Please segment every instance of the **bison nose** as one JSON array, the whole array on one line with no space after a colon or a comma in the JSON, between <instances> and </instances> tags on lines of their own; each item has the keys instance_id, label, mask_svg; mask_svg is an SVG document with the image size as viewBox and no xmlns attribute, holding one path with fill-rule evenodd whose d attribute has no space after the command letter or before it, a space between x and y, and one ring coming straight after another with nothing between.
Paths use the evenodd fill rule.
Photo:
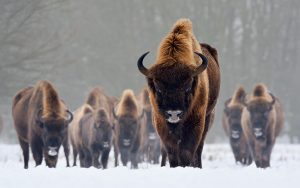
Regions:
<instances>
[{"instance_id":1,"label":"bison nose","mask_svg":"<svg viewBox=\"0 0 300 188\"><path fill-rule=\"evenodd\" d=\"M166 111L166 112L168 116L169 116L167 120L169 123L178 123L180 120L180 116L182 115L183 111L179 110L170 110Z\"/></svg>"},{"instance_id":2,"label":"bison nose","mask_svg":"<svg viewBox=\"0 0 300 188\"><path fill-rule=\"evenodd\" d=\"M254 128L254 135L257 137L261 137L263 134L262 128Z\"/></svg>"},{"instance_id":3,"label":"bison nose","mask_svg":"<svg viewBox=\"0 0 300 188\"><path fill-rule=\"evenodd\" d=\"M131 142L131 140L129 139L124 139L123 141L123 145L126 146L130 146Z\"/></svg>"},{"instance_id":4,"label":"bison nose","mask_svg":"<svg viewBox=\"0 0 300 188\"><path fill-rule=\"evenodd\" d=\"M59 147L50 147L49 145L48 150L48 155L50 156L54 156L58 155L58 150L57 152L58 148Z\"/></svg>"},{"instance_id":5,"label":"bison nose","mask_svg":"<svg viewBox=\"0 0 300 188\"><path fill-rule=\"evenodd\" d=\"M172 116L176 116L174 117L181 115L182 113L182 111L180 110L168 110L167 113L169 115L172 117Z\"/></svg>"}]
</instances>

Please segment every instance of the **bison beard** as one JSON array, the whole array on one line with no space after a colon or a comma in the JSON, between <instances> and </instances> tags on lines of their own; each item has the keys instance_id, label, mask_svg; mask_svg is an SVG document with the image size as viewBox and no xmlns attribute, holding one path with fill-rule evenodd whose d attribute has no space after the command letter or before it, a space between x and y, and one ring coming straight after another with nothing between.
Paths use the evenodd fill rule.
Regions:
<instances>
[{"instance_id":1,"label":"bison beard","mask_svg":"<svg viewBox=\"0 0 300 188\"><path fill-rule=\"evenodd\" d=\"M46 164L49 167L55 167L57 162L59 148L63 144L67 165L69 167L69 158L68 131L67 126L72 121L73 117L72 113L68 110L63 102L59 98L57 93L53 87L52 84L46 81L39 81L35 87L29 87L19 91L13 100L13 106L12 110L15 128L18 135L20 145L23 151L24 163L24 168L28 168L29 152L29 145L30 145L36 165L41 165L44 155Z\"/></svg>"},{"instance_id":2,"label":"bison beard","mask_svg":"<svg viewBox=\"0 0 300 188\"><path fill-rule=\"evenodd\" d=\"M186 19L180 19L175 24L171 32L163 40L159 48L156 63L149 69L145 68L143 64L143 60L148 53L143 54L138 61L138 67L141 73L145 75L148 83L151 104L153 108L153 118L156 129L161 139L163 150L162 166L164 167L167 155L171 167L182 166L189 166L202 167L201 156L205 137L213 121L214 113L214 108L218 97L220 85L220 73L217 58L217 51L213 48L206 44L199 44L192 32L192 23Z\"/></svg>"}]
</instances>

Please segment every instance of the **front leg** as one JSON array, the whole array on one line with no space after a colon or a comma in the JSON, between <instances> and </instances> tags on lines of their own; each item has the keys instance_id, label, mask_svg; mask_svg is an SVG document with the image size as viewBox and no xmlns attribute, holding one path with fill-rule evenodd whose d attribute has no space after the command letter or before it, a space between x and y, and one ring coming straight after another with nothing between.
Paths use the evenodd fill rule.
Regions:
<instances>
[{"instance_id":1,"label":"front leg","mask_svg":"<svg viewBox=\"0 0 300 188\"><path fill-rule=\"evenodd\" d=\"M63 143L64 155L65 153L67 167L70 167L69 160L69 155L70 151L69 146L68 137L64 139ZM76 165L76 162L75 163Z\"/></svg>"},{"instance_id":2,"label":"front leg","mask_svg":"<svg viewBox=\"0 0 300 188\"><path fill-rule=\"evenodd\" d=\"M178 157L178 153L177 150L174 149L170 147L166 147L166 150L169 162L171 168L178 167L179 165Z\"/></svg>"},{"instance_id":3,"label":"front leg","mask_svg":"<svg viewBox=\"0 0 300 188\"><path fill-rule=\"evenodd\" d=\"M31 141L30 147L31 147L33 157L35 161L36 165L37 166L41 165L43 158L43 149L42 140L38 138L33 138Z\"/></svg>"}]
</instances>

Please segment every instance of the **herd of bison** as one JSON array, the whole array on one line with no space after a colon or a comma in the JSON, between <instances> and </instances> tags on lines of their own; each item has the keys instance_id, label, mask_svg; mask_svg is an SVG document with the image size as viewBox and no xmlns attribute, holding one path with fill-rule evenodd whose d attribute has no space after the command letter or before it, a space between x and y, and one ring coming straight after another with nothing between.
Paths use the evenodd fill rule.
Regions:
<instances>
[{"instance_id":1,"label":"herd of bison","mask_svg":"<svg viewBox=\"0 0 300 188\"><path fill-rule=\"evenodd\" d=\"M217 50L207 44L198 42L193 33L191 20L185 19L179 19L161 43L158 49L155 62L149 69L144 66L143 61L149 52L144 53L137 61L137 70L146 77L147 86L141 89L140 93L136 94L130 89L124 90L120 97L107 96L103 88L97 87L91 90L84 103L73 112L68 109L68 105L60 97L53 84L48 81L38 81L35 86L25 88L17 92L13 99L12 114L19 142L23 152L24 168L28 168L30 148L36 165L40 165L44 157L47 167L56 167L59 149L63 147L67 165L70 166L69 158L70 146L72 146L73 158L73 166L79 165L86 168L93 166L97 168L107 168L110 150L114 149L114 166L119 166L119 159L125 167L129 161L132 168L138 168L139 163L146 162L165 166L168 160L170 167L189 166L202 168L201 157L205 138L213 123L215 114L215 109L220 89L220 71ZM251 92L247 93L241 85L225 103L222 120L224 129L229 138L230 143L236 162L245 165L250 165L253 160L258 168L265 168L270 166L270 157L275 141L283 126L284 118L281 104L278 98L268 91L267 87L263 84L256 84ZM77 165L77 156L80 160Z\"/></svg>"}]
</instances>

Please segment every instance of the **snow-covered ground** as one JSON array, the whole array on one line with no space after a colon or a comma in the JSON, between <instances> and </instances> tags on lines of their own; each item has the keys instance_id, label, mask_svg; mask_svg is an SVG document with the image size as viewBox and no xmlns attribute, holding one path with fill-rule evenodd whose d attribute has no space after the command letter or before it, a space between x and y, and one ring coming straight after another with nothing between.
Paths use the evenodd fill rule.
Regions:
<instances>
[{"instance_id":1,"label":"snow-covered ground","mask_svg":"<svg viewBox=\"0 0 300 188\"><path fill-rule=\"evenodd\" d=\"M21 150L18 145L0 145L0 188L20 187L21 188L31 188L40 187L45 188L62 187L67 188L116 187L129 188L138 187L145 188L149 187L153 188L166 187L179 188L198 187L218 187L227 188L240 187L244 188L249 187L273 187L299 187L300 169L300 145L276 145L272 154L271 167L265 170L256 168L254 164L248 167L245 167L235 164L229 145L225 144L213 144L206 145L203 154L203 169L187 168L179 168L171 169L167 167L162 168L157 165L142 164L138 170L134 170L124 167L112 168L113 159L111 154L110 164L110 168L106 170L101 170L93 168L85 169L77 167L65 168L66 163L61 151L57 169L48 169L44 164L38 167L34 167L34 163L31 156L29 170L24 170ZM70 155L70 160L72 164L72 158Z\"/></svg>"}]
</instances>

